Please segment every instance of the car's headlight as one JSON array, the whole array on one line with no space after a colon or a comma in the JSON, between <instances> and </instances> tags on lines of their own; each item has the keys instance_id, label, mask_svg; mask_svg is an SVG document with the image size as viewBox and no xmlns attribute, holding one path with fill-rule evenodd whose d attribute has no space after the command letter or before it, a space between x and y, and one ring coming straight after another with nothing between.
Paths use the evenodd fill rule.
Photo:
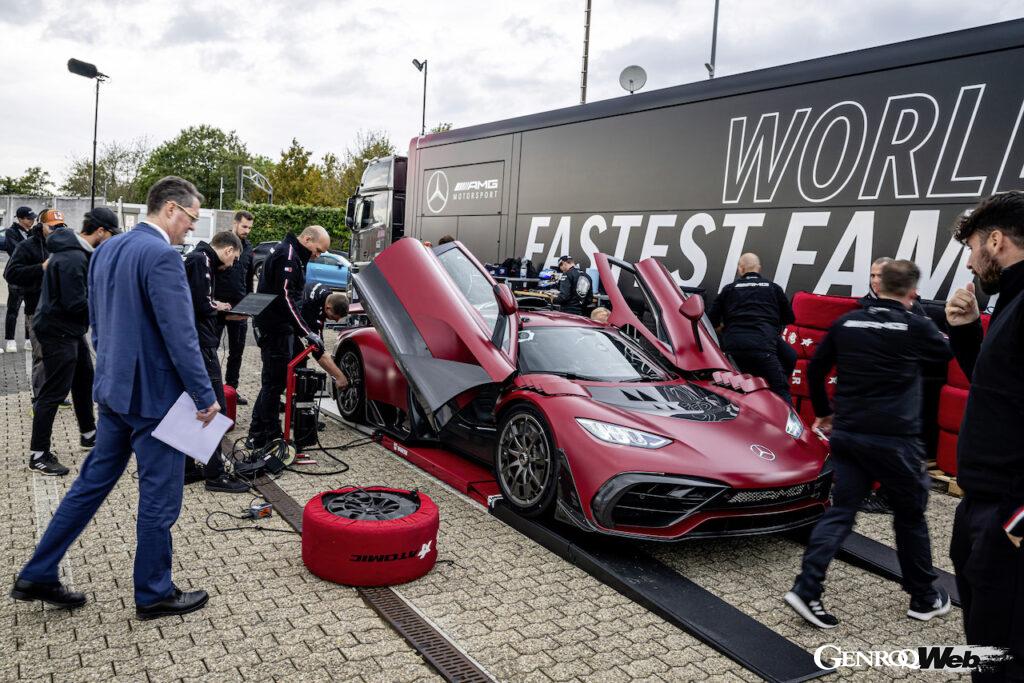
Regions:
<instances>
[{"instance_id":1,"label":"car's headlight","mask_svg":"<svg viewBox=\"0 0 1024 683\"><path fill-rule=\"evenodd\" d=\"M799 416L792 407L790 407L786 427L786 433L795 439L799 439L802 435L804 431L804 426Z\"/></svg>"},{"instance_id":2,"label":"car's headlight","mask_svg":"<svg viewBox=\"0 0 1024 683\"><path fill-rule=\"evenodd\" d=\"M635 429L593 420L581 418L576 418L577 423L591 435L599 440L609 443L651 449L656 449L668 445L672 441L667 438Z\"/></svg>"}]
</instances>

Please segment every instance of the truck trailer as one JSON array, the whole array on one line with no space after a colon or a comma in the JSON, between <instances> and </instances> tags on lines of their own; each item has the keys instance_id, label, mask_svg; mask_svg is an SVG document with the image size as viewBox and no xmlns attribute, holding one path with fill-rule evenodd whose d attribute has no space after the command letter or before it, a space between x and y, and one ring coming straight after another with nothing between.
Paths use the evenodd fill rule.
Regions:
<instances>
[{"instance_id":1,"label":"truck trailer","mask_svg":"<svg viewBox=\"0 0 1024 683\"><path fill-rule=\"evenodd\" d=\"M480 260L530 259L537 267L554 265L560 255L569 253L586 268L597 251L631 262L653 256L662 259L680 286L702 288L712 295L734 278L738 257L747 250L760 254L766 275L789 291L858 296L867 291L871 261L880 256L914 259L922 269L920 292L924 299L940 299L970 279L966 248L951 239L950 229L957 217L986 195L1024 187L1024 19L1001 23L413 138L407 157L389 157L369 165L360 192L349 201L353 261L367 261L403 235L434 242L448 233L467 245Z\"/></svg>"}]
</instances>

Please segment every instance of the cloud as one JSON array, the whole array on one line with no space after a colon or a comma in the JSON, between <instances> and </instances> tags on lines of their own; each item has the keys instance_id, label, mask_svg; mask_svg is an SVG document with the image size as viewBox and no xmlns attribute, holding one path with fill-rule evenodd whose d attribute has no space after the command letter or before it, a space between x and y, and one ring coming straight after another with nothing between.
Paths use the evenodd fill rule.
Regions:
<instances>
[{"instance_id":1,"label":"cloud","mask_svg":"<svg viewBox=\"0 0 1024 683\"><path fill-rule=\"evenodd\" d=\"M554 44L564 43L563 37L543 24L536 23L525 17L509 17L501 25L517 42L530 45L545 44L543 43Z\"/></svg>"},{"instance_id":2,"label":"cloud","mask_svg":"<svg viewBox=\"0 0 1024 683\"><path fill-rule=\"evenodd\" d=\"M4 5L3 10L0 14L0 24L11 24L17 26L33 23L45 14L47 8L38 0L4 0Z\"/></svg>"},{"instance_id":3,"label":"cloud","mask_svg":"<svg viewBox=\"0 0 1024 683\"><path fill-rule=\"evenodd\" d=\"M188 12L186 11L173 17L168 23L161 42L167 45L177 45L199 43L212 43L231 40L234 36L231 28L235 23L234 17L220 12L214 13Z\"/></svg>"}]
</instances>

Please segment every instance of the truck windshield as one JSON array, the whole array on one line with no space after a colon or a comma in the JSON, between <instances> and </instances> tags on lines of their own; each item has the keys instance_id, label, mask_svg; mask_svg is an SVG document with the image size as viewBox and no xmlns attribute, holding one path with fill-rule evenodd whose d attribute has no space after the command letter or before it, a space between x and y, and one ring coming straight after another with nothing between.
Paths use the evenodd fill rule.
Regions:
<instances>
[{"instance_id":1,"label":"truck windshield","mask_svg":"<svg viewBox=\"0 0 1024 683\"><path fill-rule=\"evenodd\" d=\"M661 381L672 379L653 360L614 331L601 329L581 327L536 327L522 330L519 336L519 368L522 373L543 373L563 375L573 379L612 382L632 382Z\"/></svg>"}]
</instances>

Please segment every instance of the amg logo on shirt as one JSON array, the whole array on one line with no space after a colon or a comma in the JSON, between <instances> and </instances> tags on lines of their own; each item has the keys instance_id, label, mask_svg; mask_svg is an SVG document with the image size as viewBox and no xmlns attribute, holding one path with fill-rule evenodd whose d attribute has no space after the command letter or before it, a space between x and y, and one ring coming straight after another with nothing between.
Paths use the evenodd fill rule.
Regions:
<instances>
[{"instance_id":1,"label":"amg logo on shirt","mask_svg":"<svg viewBox=\"0 0 1024 683\"><path fill-rule=\"evenodd\" d=\"M735 285L735 288L750 287L769 287L771 283L767 282L751 282L747 283L739 283Z\"/></svg>"},{"instance_id":2,"label":"amg logo on shirt","mask_svg":"<svg viewBox=\"0 0 1024 683\"><path fill-rule=\"evenodd\" d=\"M845 327L860 328L881 329L901 331L908 331L908 324L899 322L880 322L872 321L846 320L843 325Z\"/></svg>"}]
</instances>

